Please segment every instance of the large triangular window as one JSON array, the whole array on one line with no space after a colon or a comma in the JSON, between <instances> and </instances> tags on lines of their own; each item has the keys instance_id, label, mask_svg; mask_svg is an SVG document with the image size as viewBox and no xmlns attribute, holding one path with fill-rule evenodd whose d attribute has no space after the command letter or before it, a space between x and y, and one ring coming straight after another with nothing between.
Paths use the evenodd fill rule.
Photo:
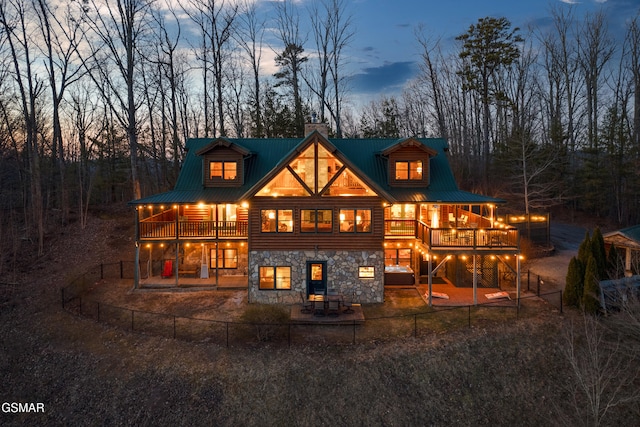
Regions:
<instances>
[{"instance_id":1,"label":"large triangular window","mask_svg":"<svg viewBox=\"0 0 640 427\"><path fill-rule=\"evenodd\" d=\"M339 176L333 181L324 195L335 196L375 196L376 194L365 184L348 169L344 168L339 174Z\"/></svg>"},{"instance_id":2,"label":"large triangular window","mask_svg":"<svg viewBox=\"0 0 640 427\"><path fill-rule=\"evenodd\" d=\"M309 196L310 194L308 190L303 185L289 168L285 168L273 179L255 195L260 196L270 196L274 197L287 196Z\"/></svg>"},{"instance_id":3,"label":"large triangular window","mask_svg":"<svg viewBox=\"0 0 640 427\"><path fill-rule=\"evenodd\" d=\"M307 196L312 195L335 196L375 196L376 194L339 160L322 145L316 142L306 149L292 161L273 179L255 195L260 196Z\"/></svg>"}]
</instances>

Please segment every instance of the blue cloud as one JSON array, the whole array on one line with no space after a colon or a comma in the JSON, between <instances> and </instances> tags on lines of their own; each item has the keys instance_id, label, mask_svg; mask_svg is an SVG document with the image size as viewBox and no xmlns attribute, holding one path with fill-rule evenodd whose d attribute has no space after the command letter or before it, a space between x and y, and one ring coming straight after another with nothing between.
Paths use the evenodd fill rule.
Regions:
<instances>
[{"instance_id":1,"label":"blue cloud","mask_svg":"<svg viewBox=\"0 0 640 427\"><path fill-rule=\"evenodd\" d=\"M393 62L376 67L370 67L362 69L360 73L355 74L352 78L352 86L355 92L366 93L383 93L383 91L394 90L400 89L405 83L416 75L418 68L415 62L409 61Z\"/></svg>"}]
</instances>

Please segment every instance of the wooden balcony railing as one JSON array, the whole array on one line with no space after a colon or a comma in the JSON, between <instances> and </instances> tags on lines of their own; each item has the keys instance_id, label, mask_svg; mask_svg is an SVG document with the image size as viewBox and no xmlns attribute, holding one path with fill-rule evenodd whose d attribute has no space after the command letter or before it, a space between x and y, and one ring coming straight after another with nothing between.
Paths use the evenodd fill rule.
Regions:
<instances>
[{"instance_id":1,"label":"wooden balcony railing","mask_svg":"<svg viewBox=\"0 0 640 427\"><path fill-rule=\"evenodd\" d=\"M412 237L416 235L416 225L417 221L410 219L411 220L386 219L385 222L385 236L410 236Z\"/></svg>"},{"instance_id":2,"label":"wooden balcony railing","mask_svg":"<svg viewBox=\"0 0 640 427\"><path fill-rule=\"evenodd\" d=\"M177 222L173 221L139 221L139 235L140 239L169 239L192 238L236 238L248 236L248 221L181 221ZM176 223L177 227L178 232L176 235Z\"/></svg>"},{"instance_id":3,"label":"wooden balcony railing","mask_svg":"<svg viewBox=\"0 0 640 427\"><path fill-rule=\"evenodd\" d=\"M480 229L476 228L431 228L422 222L416 221L416 237L424 244L429 247L434 249L443 248L471 248L490 249L494 248L511 249L517 249L519 246L519 234L517 229L493 228Z\"/></svg>"}]
</instances>

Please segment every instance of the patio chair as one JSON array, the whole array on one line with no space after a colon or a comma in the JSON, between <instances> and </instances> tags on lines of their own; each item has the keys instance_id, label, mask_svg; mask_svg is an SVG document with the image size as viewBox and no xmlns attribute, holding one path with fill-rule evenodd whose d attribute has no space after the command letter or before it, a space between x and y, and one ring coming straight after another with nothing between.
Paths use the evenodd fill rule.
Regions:
<instances>
[{"instance_id":1,"label":"patio chair","mask_svg":"<svg viewBox=\"0 0 640 427\"><path fill-rule=\"evenodd\" d=\"M338 316L339 314L340 301L337 299L330 299L328 302L328 314L331 316Z\"/></svg>"},{"instance_id":2,"label":"patio chair","mask_svg":"<svg viewBox=\"0 0 640 427\"><path fill-rule=\"evenodd\" d=\"M455 227L456 221L455 217L453 213L449 212L448 215L448 220L451 227Z\"/></svg>"},{"instance_id":3,"label":"patio chair","mask_svg":"<svg viewBox=\"0 0 640 427\"><path fill-rule=\"evenodd\" d=\"M314 300L316 301L313 301L314 312L314 316L324 316L325 314L325 310L324 301L318 300Z\"/></svg>"},{"instance_id":4,"label":"patio chair","mask_svg":"<svg viewBox=\"0 0 640 427\"><path fill-rule=\"evenodd\" d=\"M302 291L299 292L302 306L301 312L304 313L310 313L312 312L313 302L307 299Z\"/></svg>"},{"instance_id":5,"label":"patio chair","mask_svg":"<svg viewBox=\"0 0 640 427\"><path fill-rule=\"evenodd\" d=\"M353 292L349 297L345 299L343 296L342 304L345 308L344 314L349 314L354 313L353 307L354 301L354 297Z\"/></svg>"},{"instance_id":6,"label":"patio chair","mask_svg":"<svg viewBox=\"0 0 640 427\"><path fill-rule=\"evenodd\" d=\"M173 262L170 260L165 260L162 274L161 275L162 278L167 278L172 276L173 274Z\"/></svg>"}]
</instances>

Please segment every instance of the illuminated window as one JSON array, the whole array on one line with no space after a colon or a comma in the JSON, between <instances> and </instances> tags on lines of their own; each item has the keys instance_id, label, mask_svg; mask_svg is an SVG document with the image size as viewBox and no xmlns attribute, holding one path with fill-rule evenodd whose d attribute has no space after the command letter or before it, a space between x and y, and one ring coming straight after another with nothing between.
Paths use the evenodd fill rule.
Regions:
<instances>
[{"instance_id":1,"label":"illuminated window","mask_svg":"<svg viewBox=\"0 0 640 427\"><path fill-rule=\"evenodd\" d=\"M291 289L291 267L287 266L286 267L280 266L261 266L259 269L259 289L264 290L279 290L283 289L286 290Z\"/></svg>"},{"instance_id":2,"label":"illuminated window","mask_svg":"<svg viewBox=\"0 0 640 427\"><path fill-rule=\"evenodd\" d=\"M332 233L332 218L333 214L332 210L309 209L311 210L303 209L301 210L300 231L303 232Z\"/></svg>"},{"instance_id":3,"label":"illuminated window","mask_svg":"<svg viewBox=\"0 0 640 427\"><path fill-rule=\"evenodd\" d=\"M395 179L400 181L405 180L422 180L423 174L423 166L421 160L415 161L395 161Z\"/></svg>"},{"instance_id":4,"label":"illuminated window","mask_svg":"<svg viewBox=\"0 0 640 427\"><path fill-rule=\"evenodd\" d=\"M375 196L375 194L367 185L348 169L343 168L339 175L332 183L324 194L328 196Z\"/></svg>"},{"instance_id":5,"label":"illuminated window","mask_svg":"<svg viewBox=\"0 0 640 427\"><path fill-rule=\"evenodd\" d=\"M216 261L217 263L217 268L222 269L236 269L238 266L238 250L235 248L221 248L217 250L217 258L216 255L216 250L211 248L210 260L211 268L214 269L216 268Z\"/></svg>"},{"instance_id":6,"label":"illuminated window","mask_svg":"<svg viewBox=\"0 0 640 427\"><path fill-rule=\"evenodd\" d=\"M328 150L320 144L315 143L308 146L301 154L296 157L269 182L256 193L257 196L279 197L284 196L309 196L313 194L321 194L325 196L377 196L374 192Z\"/></svg>"},{"instance_id":7,"label":"illuminated window","mask_svg":"<svg viewBox=\"0 0 640 427\"><path fill-rule=\"evenodd\" d=\"M359 278L374 278L375 276L375 268L372 266L360 266L359 268L359 272L358 274Z\"/></svg>"},{"instance_id":8,"label":"illuminated window","mask_svg":"<svg viewBox=\"0 0 640 427\"><path fill-rule=\"evenodd\" d=\"M411 267L412 250L404 248L399 248L397 249L385 249L385 265L388 266L398 265L402 266Z\"/></svg>"},{"instance_id":9,"label":"illuminated window","mask_svg":"<svg viewBox=\"0 0 640 427\"><path fill-rule=\"evenodd\" d=\"M293 232L293 210L283 210L267 209L265 210L261 210L261 231L267 233L289 233Z\"/></svg>"},{"instance_id":10,"label":"illuminated window","mask_svg":"<svg viewBox=\"0 0 640 427\"><path fill-rule=\"evenodd\" d=\"M340 227L340 232L345 233L356 232L360 233L367 232L371 232L371 210L367 209L360 210L356 209L342 209L339 211Z\"/></svg>"},{"instance_id":11,"label":"illuminated window","mask_svg":"<svg viewBox=\"0 0 640 427\"><path fill-rule=\"evenodd\" d=\"M269 196L273 197L290 196L309 196L310 194L287 167L273 179L256 194L258 196Z\"/></svg>"},{"instance_id":12,"label":"illuminated window","mask_svg":"<svg viewBox=\"0 0 640 427\"><path fill-rule=\"evenodd\" d=\"M210 161L210 179L229 180L235 180L237 176L237 162Z\"/></svg>"}]
</instances>

